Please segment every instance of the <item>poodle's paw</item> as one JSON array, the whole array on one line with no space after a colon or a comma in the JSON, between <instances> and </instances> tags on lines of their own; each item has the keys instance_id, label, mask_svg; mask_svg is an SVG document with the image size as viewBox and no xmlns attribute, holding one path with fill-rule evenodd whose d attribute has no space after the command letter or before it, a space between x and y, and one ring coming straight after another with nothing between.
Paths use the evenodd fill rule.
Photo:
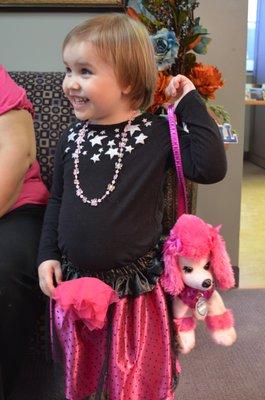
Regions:
<instances>
[{"instance_id":1,"label":"poodle's paw","mask_svg":"<svg viewBox=\"0 0 265 400\"><path fill-rule=\"evenodd\" d=\"M195 344L195 334L194 330L190 330L190 331L183 332L179 332L178 335L178 339L179 349L182 354L186 354L188 353L194 348Z\"/></svg>"},{"instance_id":2,"label":"poodle's paw","mask_svg":"<svg viewBox=\"0 0 265 400\"><path fill-rule=\"evenodd\" d=\"M233 327L229 327L231 328L220 330L213 331L212 330L211 335L215 343L225 346L230 346L235 342L237 337L235 329Z\"/></svg>"}]
</instances>

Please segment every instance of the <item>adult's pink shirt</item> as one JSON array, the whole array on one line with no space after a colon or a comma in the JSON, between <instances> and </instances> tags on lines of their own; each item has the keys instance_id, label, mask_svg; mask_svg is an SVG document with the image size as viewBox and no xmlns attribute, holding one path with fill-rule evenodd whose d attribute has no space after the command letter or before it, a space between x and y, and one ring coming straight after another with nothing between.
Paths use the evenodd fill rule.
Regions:
<instances>
[{"instance_id":1,"label":"adult's pink shirt","mask_svg":"<svg viewBox=\"0 0 265 400\"><path fill-rule=\"evenodd\" d=\"M24 109L30 112L32 116L34 116L34 112L32 103L29 100L24 89L15 83L2 65L0 65L0 115L14 109L18 110L20 109ZM26 204L47 204L49 193L41 178L39 165L38 161L35 161L25 174L23 185L18 198L9 211Z\"/></svg>"}]
</instances>

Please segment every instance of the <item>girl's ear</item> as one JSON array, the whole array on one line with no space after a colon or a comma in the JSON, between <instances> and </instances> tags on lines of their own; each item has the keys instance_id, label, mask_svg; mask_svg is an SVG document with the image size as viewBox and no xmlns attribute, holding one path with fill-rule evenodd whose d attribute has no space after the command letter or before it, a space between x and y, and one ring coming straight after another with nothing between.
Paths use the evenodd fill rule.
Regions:
<instances>
[{"instance_id":1,"label":"girl's ear","mask_svg":"<svg viewBox=\"0 0 265 400\"><path fill-rule=\"evenodd\" d=\"M130 93L132 88L131 85L128 86L122 89L122 94L127 95Z\"/></svg>"}]
</instances>

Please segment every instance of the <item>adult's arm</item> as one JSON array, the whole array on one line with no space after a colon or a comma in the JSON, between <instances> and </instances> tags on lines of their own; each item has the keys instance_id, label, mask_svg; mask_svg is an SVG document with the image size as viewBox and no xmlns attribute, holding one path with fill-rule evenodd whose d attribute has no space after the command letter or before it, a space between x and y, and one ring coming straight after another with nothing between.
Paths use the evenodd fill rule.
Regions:
<instances>
[{"instance_id":1,"label":"adult's arm","mask_svg":"<svg viewBox=\"0 0 265 400\"><path fill-rule=\"evenodd\" d=\"M0 116L0 217L2 217L12 206L16 201L18 199L25 175L28 169L33 163L36 157L36 149L34 128L31 114L27 111L22 109L23 110L11 110Z\"/></svg>"}]
</instances>

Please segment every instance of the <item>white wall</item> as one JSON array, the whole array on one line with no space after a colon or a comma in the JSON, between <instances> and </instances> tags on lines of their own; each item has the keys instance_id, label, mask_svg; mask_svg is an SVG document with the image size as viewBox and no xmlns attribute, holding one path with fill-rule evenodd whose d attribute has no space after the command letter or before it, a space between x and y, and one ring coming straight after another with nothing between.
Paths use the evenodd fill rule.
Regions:
<instances>
[{"instance_id":1,"label":"white wall","mask_svg":"<svg viewBox=\"0 0 265 400\"><path fill-rule=\"evenodd\" d=\"M199 186L197 214L214 224L223 223L222 232L228 246L233 265L238 265L241 191L241 183L243 163L244 128L244 96L246 75L245 70L246 46L247 20L247 0L202 0L200 5L198 15L200 15L202 24L207 27L212 39L207 55L201 58L202 62L216 65L222 73L225 80L225 87L218 91L216 103L224 106L231 114L233 126L239 133L239 145L231 145L227 152L228 164L228 173L224 181L212 186Z\"/></svg>"},{"instance_id":2,"label":"white wall","mask_svg":"<svg viewBox=\"0 0 265 400\"><path fill-rule=\"evenodd\" d=\"M63 13L55 12L34 12L30 13L22 12L0 12L0 63L4 64L8 70L57 71L62 71L64 68L61 61L61 45L64 38L71 28L95 14L89 13L75 13L67 12Z\"/></svg>"},{"instance_id":3,"label":"white wall","mask_svg":"<svg viewBox=\"0 0 265 400\"><path fill-rule=\"evenodd\" d=\"M200 186L198 194L198 215L206 219L211 223L216 224L222 223L224 236L227 242L233 264L238 265L240 211L241 185L244 127L244 99L247 14L247 0L201 0L197 13L201 18L202 24L207 27L213 39L207 55L200 59L204 63L215 64L222 72L225 79L225 88L219 91L216 103L223 104L231 114L234 128L238 130L240 137L239 145L231 145L227 152L229 169L228 174L224 181L218 184L209 186ZM0 61L10 70L61 71L62 67L60 55L61 42L66 34L73 26L92 15L87 13L46 13L40 12L36 13L2 12L0 16Z\"/></svg>"}]
</instances>

